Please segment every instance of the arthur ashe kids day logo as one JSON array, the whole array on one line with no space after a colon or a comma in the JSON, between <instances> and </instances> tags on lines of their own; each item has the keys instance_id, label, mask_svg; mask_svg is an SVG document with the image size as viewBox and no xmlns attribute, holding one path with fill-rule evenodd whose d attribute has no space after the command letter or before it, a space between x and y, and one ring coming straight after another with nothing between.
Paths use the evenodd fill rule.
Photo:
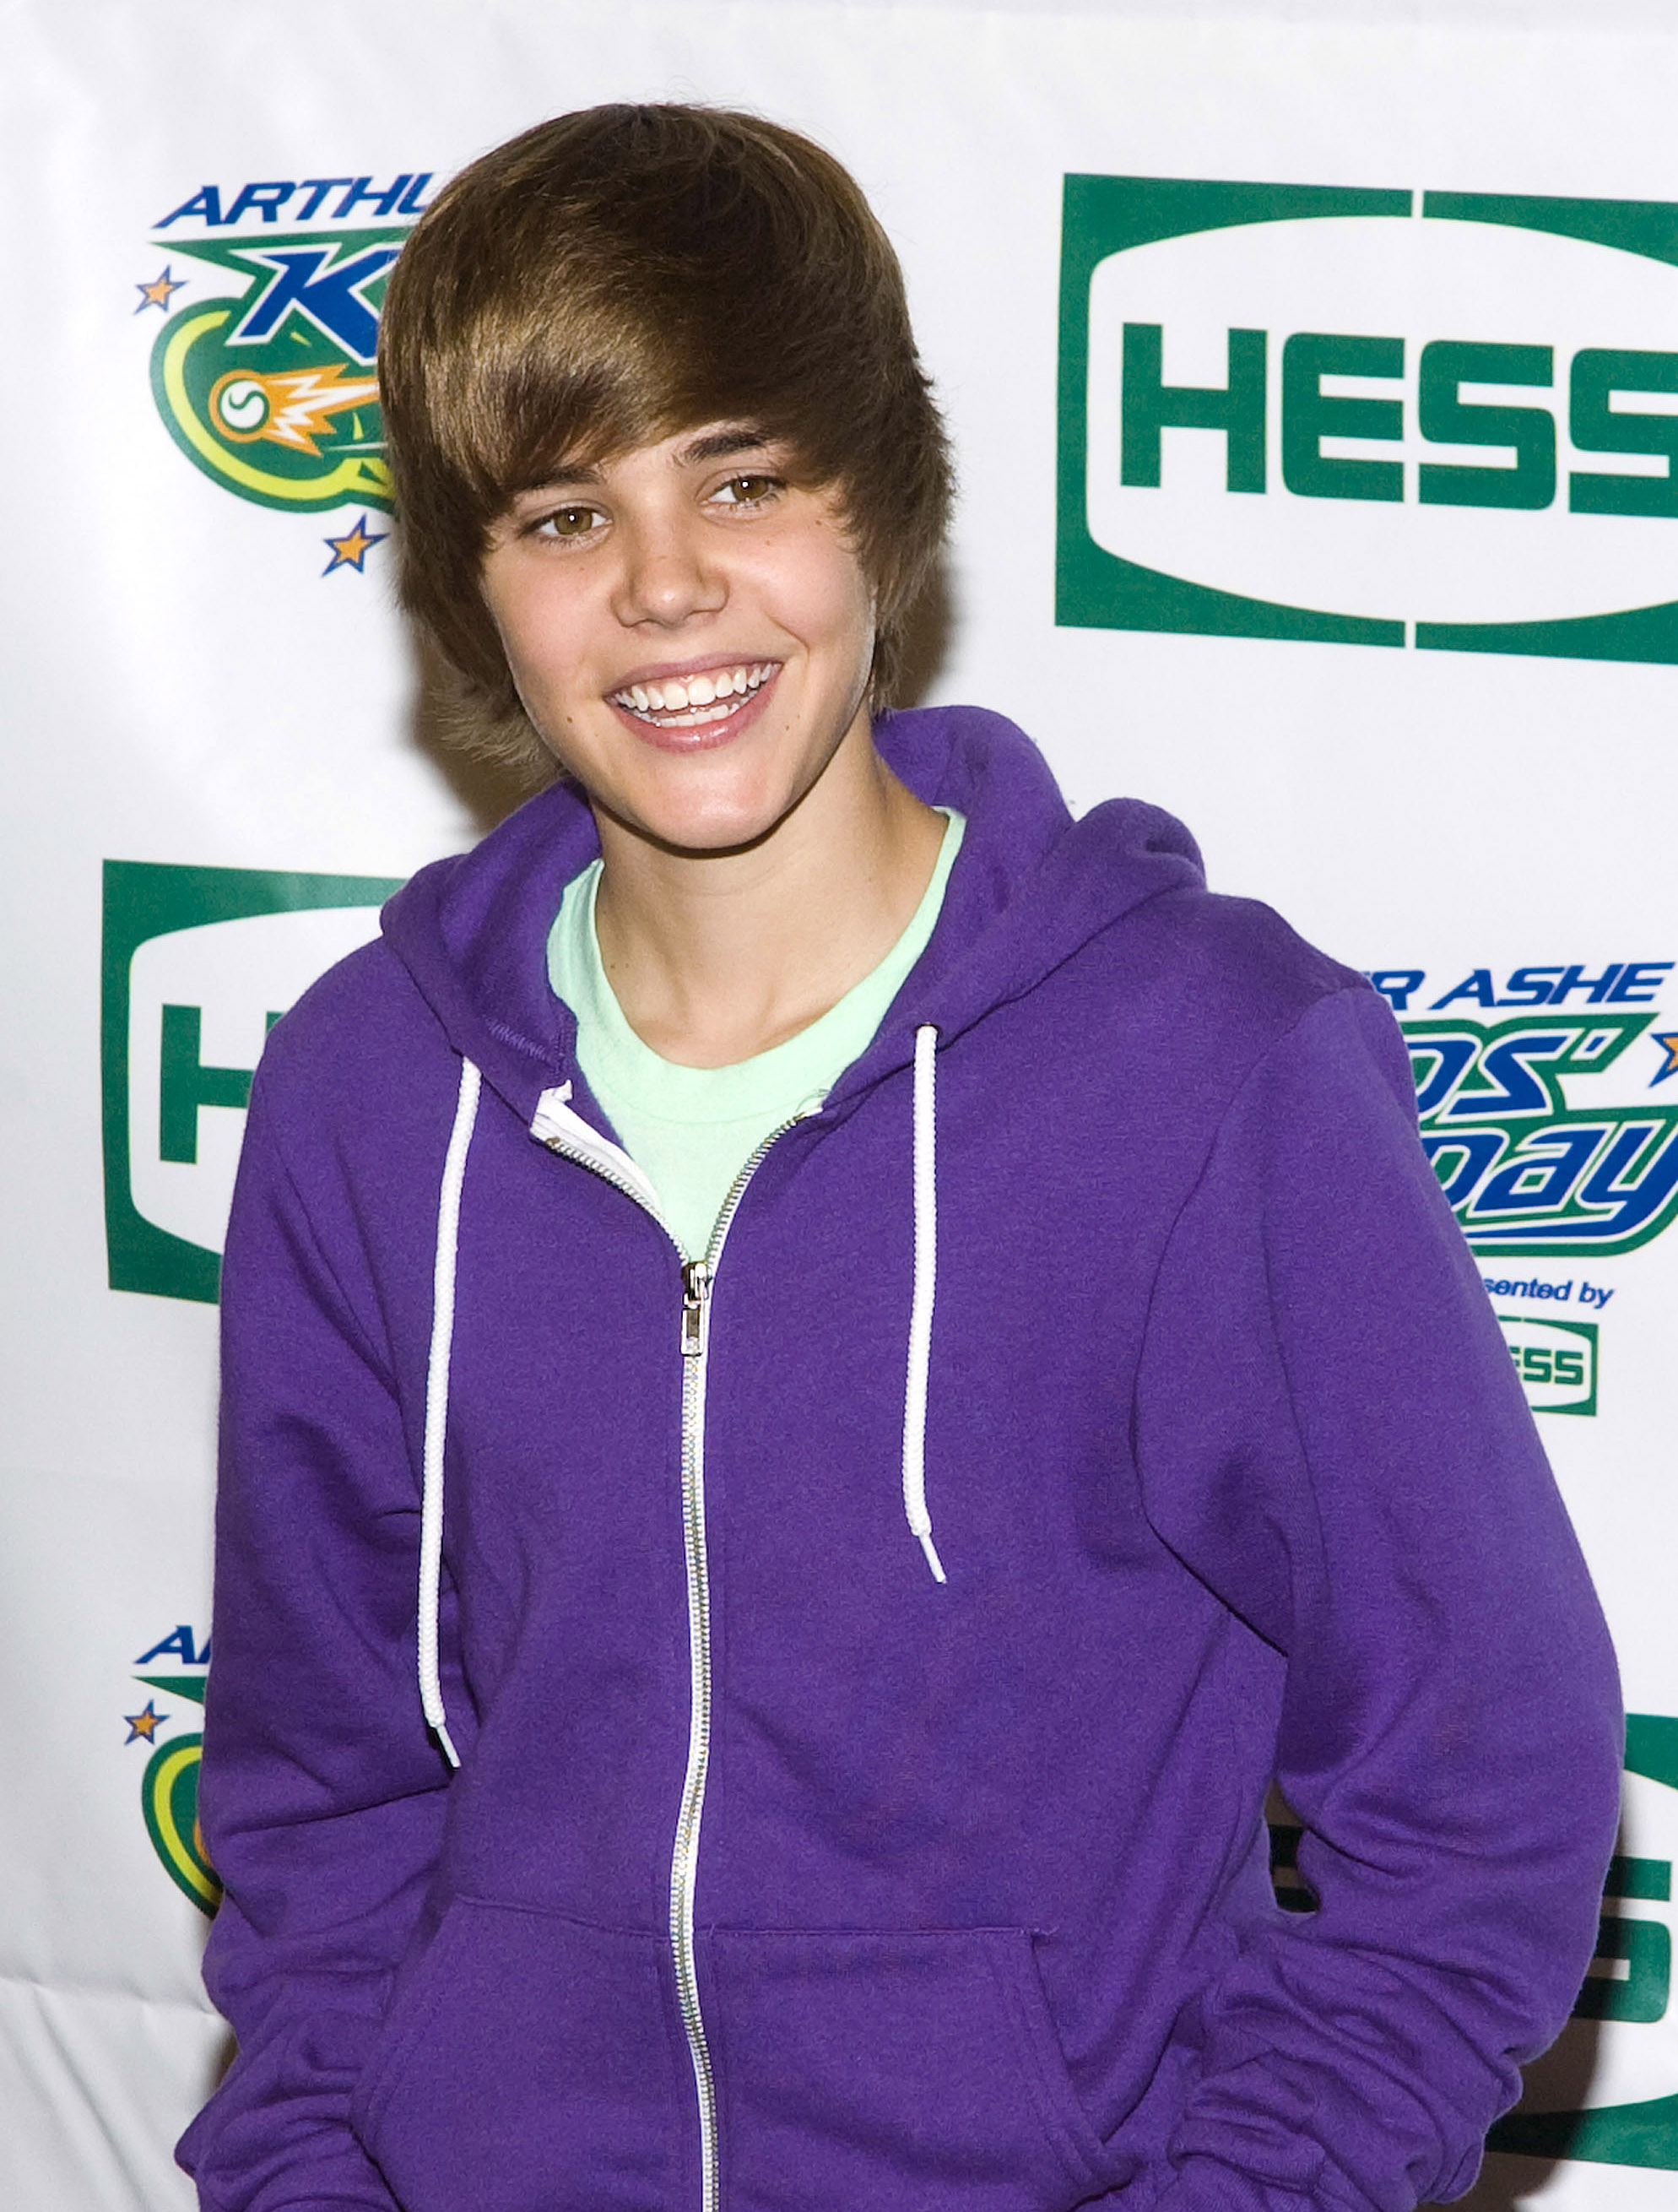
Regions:
<instances>
[{"instance_id":1,"label":"arthur ashe kids day logo","mask_svg":"<svg viewBox=\"0 0 1678 2212\"><path fill-rule=\"evenodd\" d=\"M191 1625L181 1624L158 1638L132 1662L132 1702L142 1688L148 1693L138 1711L124 1711L124 1745L139 1745L148 1753L141 1779L141 1806L148 1835L162 1866L179 1888L206 1915L215 1912L221 1889L206 1855L197 1819L197 1786L203 1741L197 1717L203 1705L206 1673L212 1652L208 1637L200 1644Z\"/></svg>"},{"instance_id":2,"label":"arthur ashe kids day logo","mask_svg":"<svg viewBox=\"0 0 1678 2212\"><path fill-rule=\"evenodd\" d=\"M363 568L368 550L385 535L372 527L373 512L389 512L392 497L374 368L378 318L388 272L422 206L431 173L400 172L386 181L369 174L251 181L228 193L208 183L158 222L153 236L162 261L155 276L138 284L137 315L156 308L165 319L151 349L152 386L160 413L184 455L224 489L266 507L294 513L360 510L349 527L325 540L332 555L324 573Z\"/></svg>"},{"instance_id":3,"label":"arthur ashe kids day logo","mask_svg":"<svg viewBox=\"0 0 1678 2212\"><path fill-rule=\"evenodd\" d=\"M328 966L378 933L378 906L399 886L396 879L108 861L105 866L101 1013L102 1110L107 1253L111 1288L207 1302L216 1299L224 1231L253 1072L269 1027Z\"/></svg>"},{"instance_id":4,"label":"arthur ashe kids day logo","mask_svg":"<svg viewBox=\"0 0 1678 2212\"><path fill-rule=\"evenodd\" d=\"M1431 978L1423 968L1375 969L1371 979L1394 1006L1407 1038L1417 1087L1422 1142L1470 1244L1479 1255L1591 1260L1631 1252L1663 1231L1678 1212L1678 1100L1650 1097L1678 1072L1678 1031L1664 1027L1651 1002L1675 965L1670 961L1537 965Z\"/></svg>"},{"instance_id":5,"label":"arthur ashe kids day logo","mask_svg":"<svg viewBox=\"0 0 1678 2212\"><path fill-rule=\"evenodd\" d=\"M1061 292L1057 618L1062 624L1649 662L1678 662L1678 204L1076 175L1065 179Z\"/></svg>"}]
</instances>

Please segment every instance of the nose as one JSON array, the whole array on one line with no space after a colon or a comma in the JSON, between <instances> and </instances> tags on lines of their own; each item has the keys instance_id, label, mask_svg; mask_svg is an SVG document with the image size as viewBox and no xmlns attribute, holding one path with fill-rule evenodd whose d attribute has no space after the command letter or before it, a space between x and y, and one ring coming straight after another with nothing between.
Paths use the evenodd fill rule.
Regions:
<instances>
[{"instance_id":1,"label":"nose","mask_svg":"<svg viewBox=\"0 0 1678 2212\"><path fill-rule=\"evenodd\" d=\"M615 612L627 627L678 628L694 616L718 611L727 601L726 577L700 519L678 511L621 518L616 530L621 565L614 595Z\"/></svg>"}]
</instances>

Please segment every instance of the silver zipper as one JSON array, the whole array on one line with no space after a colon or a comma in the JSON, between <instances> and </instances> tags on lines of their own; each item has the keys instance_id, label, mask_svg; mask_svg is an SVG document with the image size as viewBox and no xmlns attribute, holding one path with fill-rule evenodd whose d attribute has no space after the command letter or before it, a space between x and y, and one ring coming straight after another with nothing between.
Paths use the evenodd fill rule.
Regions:
<instances>
[{"instance_id":1,"label":"silver zipper","mask_svg":"<svg viewBox=\"0 0 1678 2212\"><path fill-rule=\"evenodd\" d=\"M694 2075L700 2119L701 2163L701 2212L715 2212L718 2197L718 2129L714 2079L698 1988L694 1917L700 1826L708 1770L712 1696L709 1581L705 1519L704 1422L707 1367L708 1304L713 1265L707 1260L684 1262L680 1345L683 1362L681 1475L690 1650L690 1731L688 1753L672 1854L669 1899L669 1934L678 2002Z\"/></svg>"},{"instance_id":2,"label":"silver zipper","mask_svg":"<svg viewBox=\"0 0 1678 2212\"><path fill-rule=\"evenodd\" d=\"M679 1342L683 1367L681 1426L681 1477L690 1651L690 1731L688 1762L675 1829L671 1865L669 1931L678 2002L694 2080L700 2133L701 2212L718 2212L718 2172L717 2105L714 2076L698 1990L694 1917L700 1829L709 1763L712 1701L710 1600L705 1514L705 1407L708 1364L709 1304L729 1227L750 1179L775 1141L804 1116L800 1113L772 1131L752 1152L729 1189L702 1259L691 1261L666 1219L634 1182L615 1172L607 1158L548 1133L540 1139L548 1149L586 1168L631 1198L663 1229L681 1259L682 1292Z\"/></svg>"}]
</instances>

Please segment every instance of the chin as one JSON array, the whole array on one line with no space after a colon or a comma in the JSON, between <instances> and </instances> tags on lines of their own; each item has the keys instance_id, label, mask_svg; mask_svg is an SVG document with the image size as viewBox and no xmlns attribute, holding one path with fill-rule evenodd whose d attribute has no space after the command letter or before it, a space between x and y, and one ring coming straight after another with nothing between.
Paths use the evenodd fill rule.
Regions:
<instances>
[{"instance_id":1,"label":"chin","mask_svg":"<svg viewBox=\"0 0 1678 2212\"><path fill-rule=\"evenodd\" d=\"M661 842L672 848L698 855L718 855L750 848L771 834L782 817L750 817L734 821L714 821L700 825L687 820L672 825L669 830L653 832Z\"/></svg>"},{"instance_id":2,"label":"chin","mask_svg":"<svg viewBox=\"0 0 1678 2212\"><path fill-rule=\"evenodd\" d=\"M776 830L797 805L796 796L779 794L768 798L760 793L732 798L713 793L712 804L698 807L689 805L648 810L639 817L643 829L662 843L678 849L697 853L724 853L755 844Z\"/></svg>"}]
</instances>

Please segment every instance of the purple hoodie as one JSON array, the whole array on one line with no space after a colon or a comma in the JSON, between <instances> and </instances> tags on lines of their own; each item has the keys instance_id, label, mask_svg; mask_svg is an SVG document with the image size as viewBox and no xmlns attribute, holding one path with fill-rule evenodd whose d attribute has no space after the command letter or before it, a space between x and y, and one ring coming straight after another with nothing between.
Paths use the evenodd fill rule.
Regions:
<instances>
[{"instance_id":1,"label":"purple hoodie","mask_svg":"<svg viewBox=\"0 0 1678 2212\"><path fill-rule=\"evenodd\" d=\"M969 821L936 932L871 1044L821 1106L769 1144L706 1259L677 1250L589 1099L543 957L563 884L597 849L587 809L557 787L390 902L383 939L333 969L275 1031L256 1083L226 1262L224 1456L202 1822L226 1890L206 1968L241 2055L181 2148L213 2212L1398 2212L1469 2185L1484 2131L1565 2018L1590 1954L1617 1806L1620 1718L1605 1629L1481 1283L1417 1140L1407 1054L1382 1000L1257 905L1209 896L1186 833L1154 809L1113 801L1073 824L1038 753L999 717L957 708L893 716L877 735L898 774ZM1273 1775L1305 1826L1298 1863L1319 1909L1278 1910L1262 1812Z\"/></svg>"}]
</instances>

